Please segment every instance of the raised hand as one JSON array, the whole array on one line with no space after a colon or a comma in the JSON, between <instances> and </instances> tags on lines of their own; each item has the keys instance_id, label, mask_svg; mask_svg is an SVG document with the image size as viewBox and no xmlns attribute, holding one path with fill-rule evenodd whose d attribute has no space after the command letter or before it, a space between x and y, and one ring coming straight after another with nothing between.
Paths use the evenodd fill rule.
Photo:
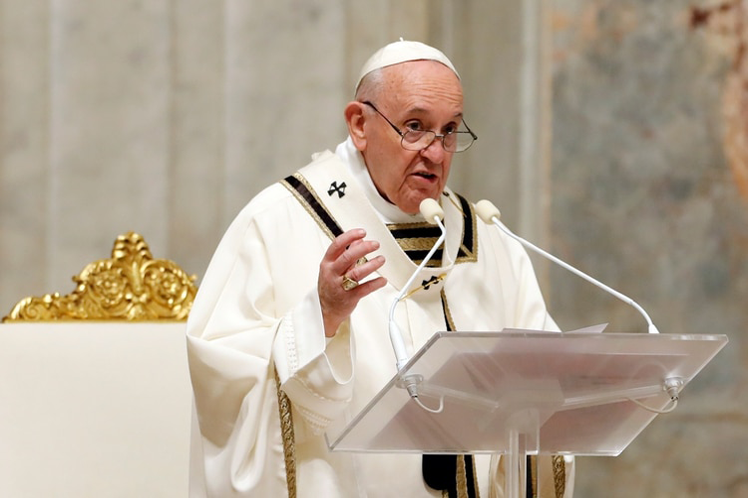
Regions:
<instances>
[{"instance_id":1,"label":"raised hand","mask_svg":"<svg viewBox=\"0 0 748 498\"><path fill-rule=\"evenodd\" d=\"M318 290L326 337L334 336L340 324L350 316L361 298L383 287L386 283L386 279L380 276L359 284L364 279L383 266L385 259L380 255L368 260L362 259L379 248L379 242L365 239L366 233L364 229L352 229L338 236L328 248L321 262L318 280Z\"/></svg>"}]
</instances>

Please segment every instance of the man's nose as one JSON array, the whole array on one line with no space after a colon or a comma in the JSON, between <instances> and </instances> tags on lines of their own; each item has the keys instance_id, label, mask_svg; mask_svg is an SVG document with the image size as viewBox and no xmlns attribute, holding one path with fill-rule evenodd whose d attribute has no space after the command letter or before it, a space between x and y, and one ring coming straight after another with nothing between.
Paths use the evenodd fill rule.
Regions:
<instances>
[{"instance_id":1,"label":"man's nose","mask_svg":"<svg viewBox=\"0 0 748 498\"><path fill-rule=\"evenodd\" d=\"M444 147L443 141L444 137L442 136L435 136L434 140L426 147L421 150L421 155L425 157L431 161L435 163L440 163L444 160L444 155L447 153Z\"/></svg>"}]
</instances>

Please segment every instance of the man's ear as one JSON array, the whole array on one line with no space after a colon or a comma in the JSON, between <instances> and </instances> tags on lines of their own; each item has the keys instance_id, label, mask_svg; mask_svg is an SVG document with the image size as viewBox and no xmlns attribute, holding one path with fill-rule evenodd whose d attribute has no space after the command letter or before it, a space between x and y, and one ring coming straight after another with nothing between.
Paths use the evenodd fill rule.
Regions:
<instances>
[{"instance_id":1,"label":"man's ear","mask_svg":"<svg viewBox=\"0 0 748 498\"><path fill-rule=\"evenodd\" d=\"M346 107L344 113L349 134L357 150L363 152L366 148L367 143L365 129L364 124L365 126L364 104L356 101L352 101Z\"/></svg>"}]
</instances>

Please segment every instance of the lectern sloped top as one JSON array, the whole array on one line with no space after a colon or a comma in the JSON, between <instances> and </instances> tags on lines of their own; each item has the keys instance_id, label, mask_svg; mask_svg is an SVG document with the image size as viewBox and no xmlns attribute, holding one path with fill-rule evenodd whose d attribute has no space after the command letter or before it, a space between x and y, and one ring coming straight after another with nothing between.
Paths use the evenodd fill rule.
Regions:
<instances>
[{"instance_id":1,"label":"lectern sloped top","mask_svg":"<svg viewBox=\"0 0 748 498\"><path fill-rule=\"evenodd\" d=\"M728 341L725 335L695 335L568 332L556 333L526 330L506 330L499 332L437 332L360 413L333 426L326 435L331 450L365 452L460 453L508 453L509 429L537 436L530 446L530 453L560 453L580 455L619 455L656 416L656 412L647 410L632 400L636 400L659 411L671 402L666 385L684 388ZM418 392L417 400L411 397L405 385Z\"/></svg>"}]
</instances>

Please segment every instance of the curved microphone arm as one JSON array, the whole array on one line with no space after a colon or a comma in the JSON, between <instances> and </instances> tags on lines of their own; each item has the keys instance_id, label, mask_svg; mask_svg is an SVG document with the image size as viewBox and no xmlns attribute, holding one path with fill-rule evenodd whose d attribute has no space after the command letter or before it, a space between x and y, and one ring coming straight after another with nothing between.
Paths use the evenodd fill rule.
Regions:
<instances>
[{"instance_id":1,"label":"curved microphone arm","mask_svg":"<svg viewBox=\"0 0 748 498\"><path fill-rule=\"evenodd\" d=\"M417 276L423 269L430 260L435 252L445 239L446 231L442 221L444 217L444 213L437 201L427 198L422 201L419 207L420 212L426 219L430 223L438 225L441 231L441 235L413 274L402 288L396 299L393 302L390 308L389 319L389 333L396 359L397 368L398 372L407 362L409 358L404 345L404 341L402 333L394 320L394 314L397 303L401 301L403 297L410 287Z\"/></svg>"},{"instance_id":2,"label":"curved microphone arm","mask_svg":"<svg viewBox=\"0 0 748 498\"><path fill-rule=\"evenodd\" d=\"M510 231L500 220L501 215L499 209L488 200L480 200L476 205L476 210L479 217L487 224L493 223L507 235L517 241L525 247L537 253L589 282L635 308L645 319L648 325L648 333L660 333L646 311L637 303L634 300L597 280L540 248L528 241Z\"/></svg>"}]
</instances>

